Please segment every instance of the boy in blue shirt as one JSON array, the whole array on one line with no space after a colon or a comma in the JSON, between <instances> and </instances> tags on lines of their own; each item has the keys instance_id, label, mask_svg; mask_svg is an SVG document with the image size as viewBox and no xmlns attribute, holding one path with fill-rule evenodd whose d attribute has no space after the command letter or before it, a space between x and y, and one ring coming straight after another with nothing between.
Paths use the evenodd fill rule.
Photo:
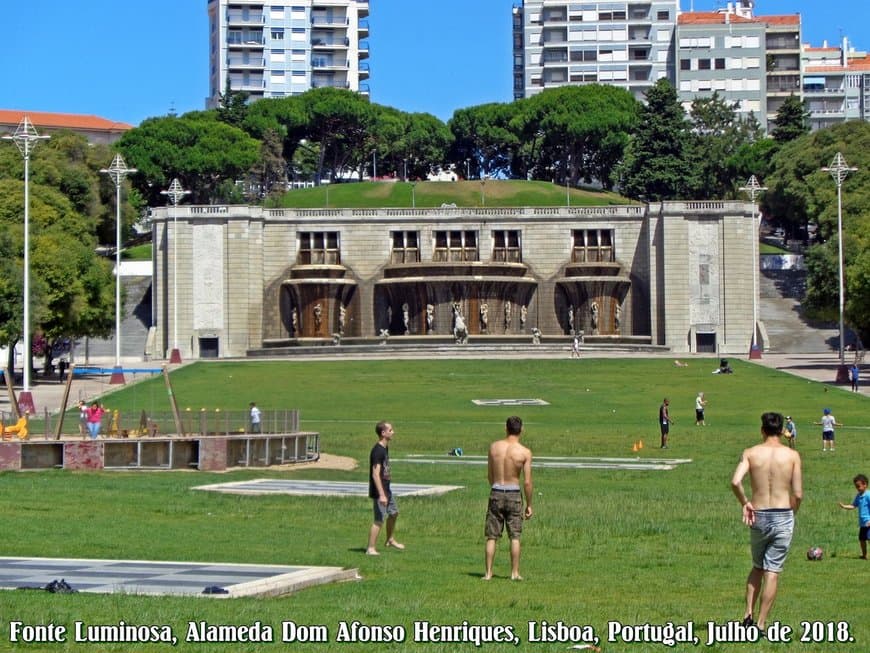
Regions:
<instances>
[{"instance_id":1,"label":"boy in blue shirt","mask_svg":"<svg viewBox=\"0 0 870 653\"><path fill-rule=\"evenodd\" d=\"M858 509L859 532L858 537L862 554L861 558L867 560L867 548L868 530L870 530L870 493L866 492L868 485L868 477L862 474L859 474L854 477L853 481L858 493L850 504L838 503L842 509L851 510Z\"/></svg>"}]
</instances>

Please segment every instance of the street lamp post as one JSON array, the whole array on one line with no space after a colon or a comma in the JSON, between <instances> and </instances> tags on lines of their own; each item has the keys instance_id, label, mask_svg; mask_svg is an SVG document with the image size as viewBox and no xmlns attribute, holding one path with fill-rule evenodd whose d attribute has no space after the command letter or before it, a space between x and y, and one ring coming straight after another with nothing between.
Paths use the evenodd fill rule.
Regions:
<instances>
[{"instance_id":1,"label":"street lamp post","mask_svg":"<svg viewBox=\"0 0 870 653\"><path fill-rule=\"evenodd\" d=\"M24 161L24 204L23 301L23 368L23 388L18 398L18 412L28 411L32 414L36 412L30 388L31 358L30 307L30 280L29 209L29 165L31 152L40 140L47 140L50 136L40 136L31 122L28 116L24 116L13 135L1 137L6 140L12 140L22 153Z\"/></svg>"},{"instance_id":2,"label":"street lamp post","mask_svg":"<svg viewBox=\"0 0 870 653\"><path fill-rule=\"evenodd\" d=\"M178 204L184 196L190 194L191 191L182 189L181 184L177 178L174 178L168 190L161 191L161 194L167 195L172 203L173 207L173 229L172 238L173 260L173 348L171 352L169 361L172 365L181 363L181 357L178 345L178 305L177 282L177 260L178 242L177 219L177 210Z\"/></svg>"},{"instance_id":3,"label":"street lamp post","mask_svg":"<svg viewBox=\"0 0 870 653\"><path fill-rule=\"evenodd\" d=\"M121 190L125 177L129 174L137 172L136 168L128 168L121 154L116 154L108 169L100 169L101 173L108 174L116 186L116 231L115 270L116 281L115 306L115 364L109 384L124 384L125 380L121 363L121 239L122 230L121 215Z\"/></svg>"},{"instance_id":4,"label":"street lamp post","mask_svg":"<svg viewBox=\"0 0 870 653\"><path fill-rule=\"evenodd\" d=\"M823 167L822 170L830 173L837 186L838 248L838 280L839 302L839 365L836 379L837 383L845 383L848 379L848 373L845 365L844 348L844 260L842 214L842 183L850 172L855 172L857 168L848 166L842 154L837 152L830 166Z\"/></svg>"},{"instance_id":5,"label":"street lamp post","mask_svg":"<svg viewBox=\"0 0 870 653\"><path fill-rule=\"evenodd\" d=\"M485 206L485 193L486 175L482 176L480 181L481 189L481 204L484 208Z\"/></svg>"},{"instance_id":6,"label":"street lamp post","mask_svg":"<svg viewBox=\"0 0 870 653\"><path fill-rule=\"evenodd\" d=\"M761 349L757 343L758 301L759 290L758 285L758 273L759 261L758 250L760 215L757 216L756 195L768 189L760 185L755 175L751 175L745 186L738 189L748 193L752 204L752 215L753 239L752 253L753 287L752 304L753 308L751 345L749 359L761 359Z\"/></svg>"}]
</instances>

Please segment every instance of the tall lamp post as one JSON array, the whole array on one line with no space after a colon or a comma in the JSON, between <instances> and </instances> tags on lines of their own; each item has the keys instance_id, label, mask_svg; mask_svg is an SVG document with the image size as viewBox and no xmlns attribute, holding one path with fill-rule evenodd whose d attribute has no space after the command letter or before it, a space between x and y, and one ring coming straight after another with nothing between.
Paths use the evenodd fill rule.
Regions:
<instances>
[{"instance_id":1,"label":"tall lamp post","mask_svg":"<svg viewBox=\"0 0 870 653\"><path fill-rule=\"evenodd\" d=\"M125 177L138 171L134 168L128 168L121 154L116 154L108 168L99 170L104 174L108 174L116 186L116 232L115 271L116 280L115 307L115 365L111 377L110 384L124 384L125 380L121 362L121 237L122 233L121 212L121 190Z\"/></svg>"},{"instance_id":2,"label":"tall lamp post","mask_svg":"<svg viewBox=\"0 0 870 653\"><path fill-rule=\"evenodd\" d=\"M178 203L187 195L192 191L183 189L181 184L177 178L174 178L171 183L169 189L160 192L167 195L173 206L173 212L172 221L173 225L172 238L173 260L173 348L171 352L169 360L170 364L180 364L182 361L178 344L178 305L177 282L177 256L178 246L177 213Z\"/></svg>"},{"instance_id":3,"label":"tall lamp post","mask_svg":"<svg viewBox=\"0 0 870 653\"><path fill-rule=\"evenodd\" d=\"M823 167L822 170L830 173L837 186L838 228L838 267L839 275L838 280L839 302L839 366L837 372L836 383L844 383L848 381L848 372L845 364L844 349L844 263L843 240L842 211L842 183L850 172L855 172L857 168L848 166L842 154L837 152L830 166Z\"/></svg>"},{"instance_id":4,"label":"tall lamp post","mask_svg":"<svg viewBox=\"0 0 870 653\"><path fill-rule=\"evenodd\" d=\"M40 136L33 125L28 116L24 116L12 136L3 136L3 140L12 140L22 153L24 161L24 205L23 300L23 328L22 341L24 358L23 363L23 388L18 398L18 409L20 413L26 410L32 414L36 412L30 387L31 360L30 305L30 275L29 214L29 165L31 152L40 140L47 140L50 136Z\"/></svg>"},{"instance_id":5,"label":"tall lamp post","mask_svg":"<svg viewBox=\"0 0 870 653\"><path fill-rule=\"evenodd\" d=\"M768 189L760 185L755 175L751 175L745 186L738 189L749 194L752 205L752 221L753 235L752 258L753 279L752 302L753 309L751 346L749 355L750 359L761 359L761 349L757 343L758 303L758 271L759 263L758 248L760 216L757 216L756 195Z\"/></svg>"}]
</instances>

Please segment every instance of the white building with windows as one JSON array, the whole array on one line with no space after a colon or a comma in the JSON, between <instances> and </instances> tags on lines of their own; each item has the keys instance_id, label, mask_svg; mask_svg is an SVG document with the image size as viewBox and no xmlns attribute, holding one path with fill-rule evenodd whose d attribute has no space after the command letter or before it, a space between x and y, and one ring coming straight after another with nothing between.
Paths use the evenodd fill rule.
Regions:
<instances>
[{"instance_id":1,"label":"white building with windows","mask_svg":"<svg viewBox=\"0 0 870 653\"><path fill-rule=\"evenodd\" d=\"M368 0L294 0L290 2L267 2L251 0L208 0L209 34L209 95L205 102L208 108L215 108L227 89L249 93L252 100L296 95L316 87L338 87L367 94L369 72L368 59Z\"/></svg>"},{"instance_id":2,"label":"white building with windows","mask_svg":"<svg viewBox=\"0 0 870 653\"><path fill-rule=\"evenodd\" d=\"M514 99L531 96L548 87L589 83L609 84L628 89L638 100L660 78L674 79L673 41L680 0L624 0L620 2L555 2L551 0L526 0L513 8L514 50Z\"/></svg>"},{"instance_id":3,"label":"white building with windows","mask_svg":"<svg viewBox=\"0 0 870 653\"><path fill-rule=\"evenodd\" d=\"M870 120L870 56L865 52L856 51L844 37L842 46L829 47L826 42L822 47L804 46L802 52L804 71L802 89L806 107L810 114L811 129L821 129L849 120Z\"/></svg>"}]
</instances>

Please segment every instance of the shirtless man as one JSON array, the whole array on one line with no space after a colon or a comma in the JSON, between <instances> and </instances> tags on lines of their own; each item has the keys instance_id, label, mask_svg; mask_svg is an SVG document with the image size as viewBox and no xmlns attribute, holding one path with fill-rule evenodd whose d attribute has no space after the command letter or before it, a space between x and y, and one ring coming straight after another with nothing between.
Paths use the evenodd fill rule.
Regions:
<instances>
[{"instance_id":1,"label":"shirtless man","mask_svg":"<svg viewBox=\"0 0 870 653\"><path fill-rule=\"evenodd\" d=\"M743 621L744 626L756 625L763 630L770 610L776 597L778 578L789 550L793 532L794 518L802 499L802 481L801 460L798 452L781 443L780 438L783 428L783 415L767 411L761 417L763 442L745 450L731 480L732 490L742 506L743 522L750 527L753 566L747 578L745 615ZM751 500L746 497L743 486L743 478L749 473L752 492ZM757 601L760 605L756 614L755 607ZM757 615L757 621L753 621L753 615Z\"/></svg>"},{"instance_id":2,"label":"shirtless man","mask_svg":"<svg viewBox=\"0 0 870 653\"><path fill-rule=\"evenodd\" d=\"M522 419L513 415L506 420L506 437L491 444L488 456L488 478L491 488L485 527L486 546L485 551L485 569L484 580L490 580L497 542L506 526L510 542L511 580L522 580L519 572L520 550L520 539L524 520L532 517L532 500L533 490L531 470L532 454L530 450L518 442L522 432ZM521 494L519 478L523 476L523 489ZM525 509L523 510L522 494L525 496Z\"/></svg>"}]
</instances>

